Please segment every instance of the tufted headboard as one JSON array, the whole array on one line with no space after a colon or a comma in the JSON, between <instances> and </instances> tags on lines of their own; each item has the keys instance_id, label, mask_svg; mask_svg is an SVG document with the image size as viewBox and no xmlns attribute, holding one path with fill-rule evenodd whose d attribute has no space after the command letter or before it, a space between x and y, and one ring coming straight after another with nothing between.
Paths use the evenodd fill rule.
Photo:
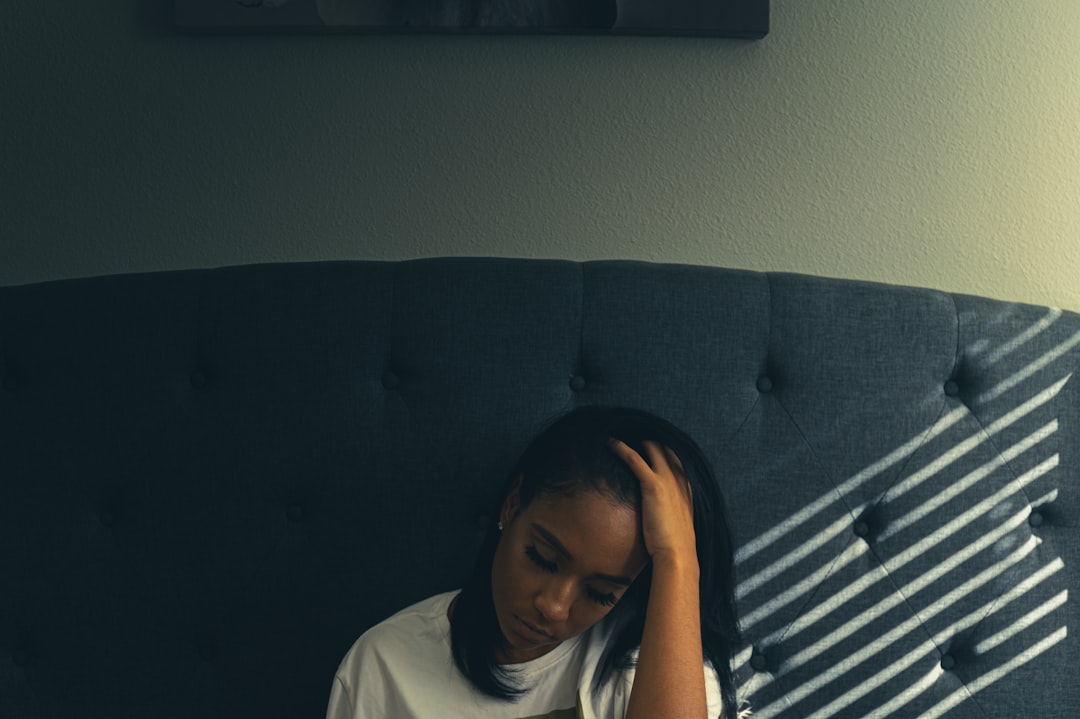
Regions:
<instances>
[{"instance_id":1,"label":"tufted headboard","mask_svg":"<svg viewBox=\"0 0 1080 719\"><path fill-rule=\"evenodd\" d=\"M0 289L0 717L11 719L153 717L253 719L321 718L337 663L359 633L399 608L463 581L511 462L540 424L579 403L626 404L656 412L689 431L712 459L730 503L739 552L737 596L748 646L737 656L737 679L757 718L904 717L1080 717L1080 389L1080 316L1070 312L926 290L799 276L632 262L435 259L266 265L69 280Z\"/></svg>"}]
</instances>

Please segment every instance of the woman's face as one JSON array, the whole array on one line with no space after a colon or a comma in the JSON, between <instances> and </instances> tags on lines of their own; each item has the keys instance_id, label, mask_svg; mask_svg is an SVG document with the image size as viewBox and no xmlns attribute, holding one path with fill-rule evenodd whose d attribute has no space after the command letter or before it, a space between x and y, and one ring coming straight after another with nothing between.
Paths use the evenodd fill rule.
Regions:
<instances>
[{"instance_id":1,"label":"woman's face","mask_svg":"<svg viewBox=\"0 0 1080 719\"><path fill-rule=\"evenodd\" d=\"M516 486L504 503L500 518L504 529L495 553L492 569L492 590L496 614L505 642L496 654L501 664L521 663L542 656L564 641L581 634L607 615L648 562L641 531L640 512L597 491L585 489L570 497L541 496L520 510Z\"/></svg>"}]
</instances>

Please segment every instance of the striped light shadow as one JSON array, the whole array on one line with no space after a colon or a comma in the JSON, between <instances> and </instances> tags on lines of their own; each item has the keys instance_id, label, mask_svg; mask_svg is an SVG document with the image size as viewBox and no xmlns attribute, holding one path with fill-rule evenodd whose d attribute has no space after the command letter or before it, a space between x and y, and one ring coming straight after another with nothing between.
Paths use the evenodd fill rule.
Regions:
<instances>
[{"instance_id":1,"label":"striped light shadow","mask_svg":"<svg viewBox=\"0 0 1080 719\"><path fill-rule=\"evenodd\" d=\"M1029 555L1037 544L1032 536L1026 543L995 565L987 568L949 593L920 616L910 618L872 644L858 651L841 665L831 668L808 683L785 695L789 704L797 702L883 651L960 599L1003 573ZM915 650L910 662L902 660L892 675L896 675L953 637L965 631L1024 596L1065 567L1061 558L1056 558L1015 585L999 597L994 598L937 634ZM784 707L770 705L756 712L755 717L772 716ZM919 693L915 688L908 688L885 706L892 706L903 697L912 698L912 692ZM1051 600L1055 604L1038 615L1047 613L1057 606L1056 600ZM1021 619L1022 629L1032 622ZM780 676L786 668L782 667L776 674ZM891 677L882 675L882 679L886 681ZM936 679L940 672L930 675ZM1022 518L1025 513L1019 513L1017 517ZM886 715L876 713L875 717ZM851 697L853 701L860 697Z\"/></svg>"},{"instance_id":2,"label":"striped light shadow","mask_svg":"<svg viewBox=\"0 0 1080 719\"><path fill-rule=\"evenodd\" d=\"M947 413L927 431L919 433L891 452L838 485L834 491L821 496L790 517L739 548L736 553L736 563L742 563L768 547L871 479L912 455L917 449L943 433L968 414L966 407L958 407ZM1003 381L980 397L980 401L988 402L1051 363L1080 342L1080 331L1071 338ZM998 361L1047 328L1058 317L1049 315L990 354ZM1043 404L1058 393L1071 376L1071 373L1058 383L1038 394L1015 411L1029 404Z\"/></svg>"},{"instance_id":3,"label":"striped light shadow","mask_svg":"<svg viewBox=\"0 0 1080 719\"><path fill-rule=\"evenodd\" d=\"M886 683L937 649L930 640L926 640L917 647L890 665L864 680L850 690L805 717L805 719L822 719L832 716ZM845 671L850 671L854 665L845 667ZM849 664L845 661L842 666Z\"/></svg>"},{"instance_id":4,"label":"striped light shadow","mask_svg":"<svg viewBox=\"0 0 1080 719\"><path fill-rule=\"evenodd\" d=\"M950 484L937 494L890 523L886 529L879 535L878 541L885 541L924 518L959 495L973 487L992 473L1005 467L1020 456L1048 438L1058 430L1058 421L1055 419L1035 432L996 455L990 460L955 482ZM1056 453L1049 461L1051 465L1039 471L1039 477L1057 466L1059 457Z\"/></svg>"},{"instance_id":5,"label":"striped light shadow","mask_svg":"<svg viewBox=\"0 0 1080 719\"><path fill-rule=\"evenodd\" d=\"M1024 615L1015 623L982 641L975 646L975 654L983 654L998 646L1031 626L1055 609L1064 605L1068 598L1068 591L1064 590L1050 600Z\"/></svg>"},{"instance_id":6,"label":"striped light shadow","mask_svg":"<svg viewBox=\"0 0 1080 719\"><path fill-rule=\"evenodd\" d=\"M1080 343L1080 330L1072 336L1013 374L992 388L977 396L977 403L986 403L996 399L1006 392L1046 367Z\"/></svg>"},{"instance_id":7,"label":"striped light shadow","mask_svg":"<svg viewBox=\"0 0 1080 719\"><path fill-rule=\"evenodd\" d=\"M861 680L859 684L804 718L805 719L820 719L830 717L889 681L906 669L936 650L932 641L928 639L890 665L868 678ZM786 698L792 705L804 699L817 689L856 669L863 660L853 656L842 660L815 681L798 687L796 691L787 693ZM760 709L756 709L754 715L755 719L772 719L787 707L780 706L780 702L774 702Z\"/></svg>"},{"instance_id":8,"label":"striped light shadow","mask_svg":"<svg viewBox=\"0 0 1080 719\"><path fill-rule=\"evenodd\" d=\"M1063 562L1059 558L1045 566L998 598L990 601L942 631L935 634L931 640L920 647L931 646L930 650L917 656L916 661L923 658L956 635L973 627L990 615L996 613L1023 596L1057 572L1064 568ZM908 703L931 687L944 672L939 663L931 672L920 679L889 701L875 709L875 719L881 719L899 709L906 707ZM918 653L918 648L912 653ZM1042 613L1049 613L1050 609Z\"/></svg>"},{"instance_id":9,"label":"striped light shadow","mask_svg":"<svg viewBox=\"0 0 1080 719\"><path fill-rule=\"evenodd\" d=\"M1057 488L1055 488L1038 498L1031 501L1032 508L1037 509L1047 504L1050 504L1057 500L1059 493Z\"/></svg>"},{"instance_id":10,"label":"striped light shadow","mask_svg":"<svg viewBox=\"0 0 1080 719\"><path fill-rule=\"evenodd\" d=\"M841 607L867 589L914 560L992 510L1015 493L1018 485L1010 483L980 501L913 545L883 563L883 573L867 574L845 587L844 592L833 596L797 619L791 626L769 635L770 640L793 636ZM820 567L808 576L750 612L743 619L743 628L750 628L780 609L810 592L831 573L850 564L868 551L866 542L854 542L834 561ZM937 565L911 584L928 583L935 580L1013 530L1029 516L1030 508L1025 506L1017 523L1005 522ZM1055 456L1015 480L1020 488L1026 487L1050 470L1047 461L1056 466L1057 460Z\"/></svg>"},{"instance_id":11,"label":"striped light shadow","mask_svg":"<svg viewBox=\"0 0 1080 719\"><path fill-rule=\"evenodd\" d=\"M929 428L853 476L782 523L739 549L736 561L743 562L768 548L782 537L802 526L869 480L908 458L969 415L968 407L960 406L948 412ZM960 443L951 447L930 465L890 490L891 499L909 491L969 453L983 442L1011 426L1058 395L1071 378L1070 374L1039 392ZM746 626L757 623L773 612L813 590L828 573L861 557L863 543L854 542L834 562L814 572L811 576L748 615ZM984 500L906 552L894 558L893 566L881 566L883 575L901 566L988 511L994 511L993 500L1005 500L1017 487L1011 483L988 501ZM786 570L801 562L847 526L850 519L830 524L812 550L798 548L749 578L740 588L740 598L760 588ZM984 401L993 400L1033 376L1080 343L1080 331L981 396ZM968 485L972 485L1000 466L1034 447L1058 430L1056 419L1004 452L1001 457L968 475ZM1055 321L1057 317L1052 314L1044 318L1038 327L1032 328L987 355L986 362L998 362ZM954 569L975 553L965 552L942 564L942 572L915 580L899 592L920 591L945 573ZM1001 525L984 541L978 543L980 551L999 540L1027 517L1030 510L1026 505L1012 520ZM801 617L798 624L783 630L789 637L793 628L797 633L832 612L847 600L833 597L834 606L815 607L816 616ZM928 675L893 699L888 706L901 707L907 698L918 696L939 676L939 672ZM1057 467L1058 459L1055 455L1017 480L1022 487ZM775 715L799 699L786 694L755 716ZM774 675L757 672L740 690L754 691L772 683ZM951 602L940 600L931 607L933 616L951 606ZM1028 624L1013 627L1011 637L1020 633L1038 618L1029 613ZM940 496L933 507L922 504L923 516L948 501ZM961 623L970 623L986 616L985 611L967 616ZM879 617L890 608L880 603L871 613ZM1056 492L1052 491L1034 504L1053 501ZM844 661L843 665L849 672L861 662ZM1005 669L1006 674L1020 664L1014 658ZM1034 647L1061 640L1053 635ZM1033 536L1024 546L1026 552L1037 540ZM1003 674L999 671L986 675L986 681ZM879 577L867 577L866 586L878 581ZM1042 614L1049 613L1055 607L1046 607ZM912 519L903 525L910 526L917 519ZM812 716L828 715L826 710ZM893 527L890 536L900 530Z\"/></svg>"},{"instance_id":12,"label":"striped light shadow","mask_svg":"<svg viewBox=\"0 0 1080 719\"><path fill-rule=\"evenodd\" d=\"M893 452L841 484L835 494L824 495L790 518L739 549L736 555L737 564L766 548L781 537L815 516L843 496L886 469L911 455L916 449L943 433L968 414L966 408L960 407L948 413L927 432L918 435ZM818 568L805 578L741 618L744 630L811 591L830 573L849 564L867 551L865 543L856 543L849 546L836 560ZM802 546L772 563L764 571L771 577L793 567L804 554ZM762 571L737 584L736 598L742 598L763 584ZM813 542L819 546L825 543L836 529L842 530L850 525L852 520L846 513L825 530L825 536ZM985 441L985 435L979 434L980 441Z\"/></svg>"},{"instance_id":13,"label":"striped light shadow","mask_svg":"<svg viewBox=\"0 0 1080 719\"><path fill-rule=\"evenodd\" d=\"M988 330L1000 326L1015 314L1015 309L1008 305L1002 305L986 318L985 325ZM992 343L990 338L986 337L982 337L973 341L965 348L965 352L970 356L977 356L985 353Z\"/></svg>"},{"instance_id":14,"label":"striped light shadow","mask_svg":"<svg viewBox=\"0 0 1080 719\"><path fill-rule=\"evenodd\" d=\"M770 546L785 535L798 528L843 497L886 470L911 456L917 449L946 431L969 414L965 407L959 407L949 412L936 422L929 430L921 432L887 455L862 470L837 486L836 490L820 497L769 530L739 548L736 554L736 563L742 563Z\"/></svg>"},{"instance_id":15,"label":"striped light shadow","mask_svg":"<svg viewBox=\"0 0 1080 719\"><path fill-rule=\"evenodd\" d=\"M851 658L865 661L888 647L940 613L959 600L993 580L1028 556L1036 546L1035 541L1028 541L1009 555L952 590L939 600L930 605L922 615L913 616L856 652ZM800 667L885 614L889 610L905 602L904 591L896 591L873 607L869 608L822 639L807 647L790 658L778 668L777 676L782 676ZM808 686L806 694L813 692L840 676L839 672L830 678L831 672L826 672L815 679L814 683Z\"/></svg>"},{"instance_id":16,"label":"striped light shadow","mask_svg":"<svg viewBox=\"0 0 1080 719\"><path fill-rule=\"evenodd\" d=\"M945 468L968 454L987 440L992 438L1056 397L1072 376L1070 374L1039 392L1026 401L952 447L931 463L898 483L886 493L885 500L892 501L917 487Z\"/></svg>"},{"instance_id":17,"label":"striped light shadow","mask_svg":"<svg viewBox=\"0 0 1080 719\"><path fill-rule=\"evenodd\" d=\"M730 664L732 672L736 674L744 668L749 662L752 655L753 648L748 646L735 653L731 660Z\"/></svg>"},{"instance_id":18,"label":"striped light shadow","mask_svg":"<svg viewBox=\"0 0 1080 719\"><path fill-rule=\"evenodd\" d=\"M988 601L976 610L933 635L932 641L939 647L944 645L953 638L971 629L987 618L999 613L1015 601L1022 598L1048 579L1064 569L1064 563L1060 558L1056 558L1025 578L1001 595ZM1036 613L1040 617L1048 615L1054 609L1064 603L1064 599L1059 603L1056 596L990 638L1001 637L999 644L1035 623L1028 618ZM1033 536L1025 545L1037 546L1038 542ZM978 651L982 643L975 648L976 654L983 653Z\"/></svg>"},{"instance_id":19,"label":"striped light shadow","mask_svg":"<svg viewBox=\"0 0 1080 719\"><path fill-rule=\"evenodd\" d=\"M902 446L839 485L835 491L821 496L783 522L747 543L736 552L736 562L741 563L770 546L782 537L805 523L869 480L912 454L918 449L939 436L969 414L965 405L950 411L928 431L910 439ZM918 486L971 452L979 446L1057 396L1071 377L1072 373L1042 390L1020 405L950 448L935 460L893 487L887 494L886 499L893 500ZM773 576L796 565L795 556L803 554L801 546L770 564L768 570ZM736 586L736 597L744 597L763 583L756 574ZM787 601L776 606L786 606Z\"/></svg>"},{"instance_id":20,"label":"striped light shadow","mask_svg":"<svg viewBox=\"0 0 1080 719\"><path fill-rule=\"evenodd\" d=\"M845 512L837 520L795 549L745 580L738 583L735 594L737 599L741 599L792 567L829 542L844 532L850 530L852 519ZM863 507L855 509L856 514L861 513Z\"/></svg>"},{"instance_id":21,"label":"striped light shadow","mask_svg":"<svg viewBox=\"0 0 1080 719\"><path fill-rule=\"evenodd\" d=\"M768 686L774 681L771 673L754 671L750 674L748 679L738 686L736 690L736 696L740 698L751 696L755 692ZM744 670L748 664L752 655L753 647L747 646L735 654L731 662L733 675L738 676L740 672Z\"/></svg>"},{"instance_id":22,"label":"striped light shadow","mask_svg":"<svg viewBox=\"0 0 1080 719\"><path fill-rule=\"evenodd\" d=\"M998 346L993 350L986 353L983 361L986 366L992 366L1047 329L1059 319L1063 314L1062 310L1057 308L1048 308L1047 314L1037 322L1014 337Z\"/></svg>"},{"instance_id":23,"label":"striped light shadow","mask_svg":"<svg viewBox=\"0 0 1080 719\"><path fill-rule=\"evenodd\" d=\"M876 604L853 617L821 639L792 656L778 670L781 674L794 670L837 644L927 588L997 542L1022 525L1030 513L1026 507L1008 520L964 547L896 591L891 592ZM883 579L902 565L892 566L887 562L876 573L865 575L844 590L843 594L837 594L797 619L789 628L776 632L766 639L766 643L779 641L781 637L788 639L807 629L844 605L854 596ZM939 600L931 605L935 616L942 608ZM984 571L980 575L987 581L995 576ZM979 587L970 580L962 586ZM1035 547L1034 537L1025 546ZM1023 555L1014 553L1018 561Z\"/></svg>"},{"instance_id":24,"label":"striped light shadow","mask_svg":"<svg viewBox=\"0 0 1080 719\"><path fill-rule=\"evenodd\" d=\"M932 641L939 647L958 635L969 630L987 618L1003 610L1016 600L1020 599L1053 576L1064 569L1064 563L1058 558L1045 565L998 597L993 598L963 618L954 622L944 629L934 634ZM1037 544L1032 537L1018 552L1027 556ZM1043 607L1052 604L1056 601L1052 599L1044 603ZM1054 607L1050 607L1045 613L1051 612ZM1025 628L1031 624L1027 623L1021 628ZM1019 621L1009 627L1018 625ZM1012 632L1011 636L1018 632Z\"/></svg>"},{"instance_id":25,"label":"striped light shadow","mask_svg":"<svg viewBox=\"0 0 1080 719\"><path fill-rule=\"evenodd\" d=\"M851 563L869 551L868 545L864 542L851 542L834 561L820 567L805 578L797 582L786 590L778 594L741 618L740 622L744 630L749 629L772 614L810 592L820 584L831 573Z\"/></svg>"},{"instance_id":26,"label":"striped light shadow","mask_svg":"<svg viewBox=\"0 0 1080 719\"><path fill-rule=\"evenodd\" d=\"M758 719L761 715L758 709L750 705L746 697L750 697L759 690L769 686L775 682L774 677L770 674L762 672L756 672L748 680L737 689L736 695L740 704L746 702L749 712L745 715L750 719ZM792 703L783 693L773 704L778 707L774 712L792 708Z\"/></svg>"},{"instance_id":27,"label":"striped light shadow","mask_svg":"<svg viewBox=\"0 0 1080 719\"><path fill-rule=\"evenodd\" d=\"M1066 638L1067 634L1067 626L1062 626L1050 634L1018 654L1011 659L953 692L930 710L920 715L919 719L936 719L957 706L971 696L991 685L1013 671L1035 659Z\"/></svg>"},{"instance_id":28,"label":"striped light shadow","mask_svg":"<svg viewBox=\"0 0 1080 719\"><path fill-rule=\"evenodd\" d=\"M932 688L944 672L939 663L929 672L886 703L875 709L874 719L882 719L896 712L907 708L916 698Z\"/></svg>"},{"instance_id":29,"label":"striped light shadow","mask_svg":"<svg viewBox=\"0 0 1080 719\"><path fill-rule=\"evenodd\" d=\"M950 592L925 614L909 618L870 644L865 646L826 671L788 693L788 699L795 704L894 645L904 637L918 630L925 622L980 586L999 576L1031 553L1036 545L1030 540L1006 558ZM947 630L927 639L903 656L859 683L810 715L805 719L816 719L832 716L891 680L938 649L941 644L959 632L974 626L985 618L996 604L999 609L1009 602L1002 603L1002 599L994 599L951 625ZM774 705L769 705L754 714L758 717L775 715ZM1034 587L1038 583L1029 583L1007 601L1011 602ZM1044 573L1043 579L1053 573Z\"/></svg>"},{"instance_id":30,"label":"striped light shadow","mask_svg":"<svg viewBox=\"0 0 1080 719\"><path fill-rule=\"evenodd\" d=\"M772 676L763 672L755 672L742 684L737 687L736 694L738 698L748 697L772 683Z\"/></svg>"}]
</instances>

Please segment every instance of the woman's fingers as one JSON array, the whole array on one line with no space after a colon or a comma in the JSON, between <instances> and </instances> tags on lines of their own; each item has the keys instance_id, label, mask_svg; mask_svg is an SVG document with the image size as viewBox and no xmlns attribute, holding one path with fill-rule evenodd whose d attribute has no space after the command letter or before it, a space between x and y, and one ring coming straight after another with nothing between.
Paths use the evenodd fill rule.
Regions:
<instances>
[{"instance_id":1,"label":"woman's fingers","mask_svg":"<svg viewBox=\"0 0 1080 719\"><path fill-rule=\"evenodd\" d=\"M616 454L629 466L636 476L640 478L643 473L651 470L651 468L645 459L640 456L634 449L622 441L614 438L609 438L609 445Z\"/></svg>"},{"instance_id":2,"label":"woman's fingers","mask_svg":"<svg viewBox=\"0 0 1080 719\"><path fill-rule=\"evenodd\" d=\"M645 440L643 444L650 467L658 474L665 474L670 473L670 469L667 458L665 455L665 448L658 443L652 440Z\"/></svg>"},{"instance_id":3,"label":"woman's fingers","mask_svg":"<svg viewBox=\"0 0 1080 719\"><path fill-rule=\"evenodd\" d=\"M685 476L685 470L683 465L677 454L670 447L664 447L665 452L670 465L677 470L677 471Z\"/></svg>"},{"instance_id":4,"label":"woman's fingers","mask_svg":"<svg viewBox=\"0 0 1080 719\"><path fill-rule=\"evenodd\" d=\"M669 463L674 470L676 477L682 481L684 487L692 508L693 504L692 488L685 470L681 461L675 452L666 446L665 451Z\"/></svg>"},{"instance_id":5,"label":"woman's fingers","mask_svg":"<svg viewBox=\"0 0 1080 719\"><path fill-rule=\"evenodd\" d=\"M688 480L680 460L670 448L651 440L643 441L641 453L620 440L613 439L609 441L613 451L625 462L641 483L643 531L647 550L651 556L689 556L694 555L693 503Z\"/></svg>"},{"instance_id":6,"label":"woman's fingers","mask_svg":"<svg viewBox=\"0 0 1080 719\"><path fill-rule=\"evenodd\" d=\"M653 440L645 440L642 444L646 456L644 457L630 446L620 440L613 438L608 441L612 448L621 459L628 464L637 477L648 482L655 477L667 476L682 480L688 489L688 481L682 462L672 449Z\"/></svg>"}]
</instances>

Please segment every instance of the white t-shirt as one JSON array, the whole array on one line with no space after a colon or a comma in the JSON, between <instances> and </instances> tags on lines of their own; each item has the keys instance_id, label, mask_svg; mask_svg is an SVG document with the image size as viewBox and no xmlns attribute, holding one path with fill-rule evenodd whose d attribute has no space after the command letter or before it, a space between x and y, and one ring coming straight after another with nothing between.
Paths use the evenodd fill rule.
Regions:
<instances>
[{"instance_id":1,"label":"white t-shirt","mask_svg":"<svg viewBox=\"0 0 1080 719\"><path fill-rule=\"evenodd\" d=\"M614 673L596 693L592 688L594 676L609 633L604 621L533 661L509 666L515 677L532 690L515 702L494 699L476 690L454 665L450 640L450 624L446 613L457 591L434 596L399 612L364 633L345 656L334 679L326 719L624 719L635 670ZM706 688L710 718L721 716L721 698L715 672L705 666Z\"/></svg>"}]
</instances>

